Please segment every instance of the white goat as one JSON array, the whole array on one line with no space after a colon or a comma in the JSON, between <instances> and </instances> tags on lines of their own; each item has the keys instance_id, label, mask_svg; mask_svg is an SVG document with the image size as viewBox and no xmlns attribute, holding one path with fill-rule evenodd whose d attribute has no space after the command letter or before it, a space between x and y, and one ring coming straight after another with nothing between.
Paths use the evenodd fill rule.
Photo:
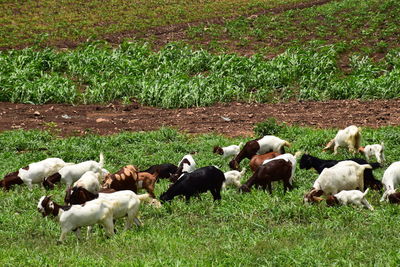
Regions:
<instances>
[{"instance_id":1,"label":"white goat","mask_svg":"<svg viewBox=\"0 0 400 267\"><path fill-rule=\"evenodd\" d=\"M335 194L343 190L359 190L364 188L364 171L366 168L371 169L373 168L368 164L360 165L353 161L341 161L334 166L330 168L326 168L322 171L317 179L314 183L312 190L304 197L304 202L312 202L316 199L313 197L318 197L323 194L326 195Z\"/></svg>"},{"instance_id":2,"label":"white goat","mask_svg":"<svg viewBox=\"0 0 400 267\"><path fill-rule=\"evenodd\" d=\"M24 168L19 169L18 175L27 186L31 189L33 184L38 184L42 183L45 178L55 173L65 166L66 164L62 159L58 158L49 158L44 160L34 163L29 164L28 170L22 169Z\"/></svg>"},{"instance_id":3,"label":"white goat","mask_svg":"<svg viewBox=\"0 0 400 267\"><path fill-rule=\"evenodd\" d=\"M104 161L104 157L102 153L100 153L100 161L98 162L91 160L68 166L66 166L58 171L61 177L61 181L65 183L66 183L67 187L69 187L76 181L84 174L89 171L92 171L99 174L101 177L98 178L103 179L104 172L107 170L103 169Z\"/></svg>"},{"instance_id":4,"label":"white goat","mask_svg":"<svg viewBox=\"0 0 400 267\"><path fill-rule=\"evenodd\" d=\"M370 210L374 210L374 209L370 204L365 198L365 197L369 190L369 188L364 192L359 191L361 190L343 190L336 194L332 196L329 196L326 201L329 206L332 206L336 204L345 205L353 204L361 208L365 207L366 208Z\"/></svg>"},{"instance_id":5,"label":"white goat","mask_svg":"<svg viewBox=\"0 0 400 267\"><path fill-rule=\"evenodd\" d=\"M395 190L400 183L400 161L398 161L393 163L388 167L384 173L382 180L382 183L384 187L385 191L383 194L382 198L379 200L382 202L386 200L388 200L388 195L396 193L395 192Z\"/></svg>"},{"instance_id":6,"label":"white goat","mask_svg":"<svg viewBox=\"0 0 400 267\"><path fill-rule=\"evenodd\" d=\"M226 189L226 186L231 185L233 185L239 188L241 187L241 183L240 180L246 170L246 168L243 168L241 172L240 172L236 170L232 170L224 173L225 179L225 180L222 185L222 189Z\"/></svg>"},{"instance_id":7,"label":"white goat","mask_svg":"<svg viewBox=\"0 0 400 267\"><path fill-rule=\"evenodd\" d=\"M260 147L258 151L257 150L257 154L264 154L271 151L276 152L283 154L284 152L284 146L291 147L290 143L278 137L270 135L267 135L258 140L257 141Z\"/></svg>"},{"instance_id":8,"label":"white goat","mask_svg":"<svg viewBox=\"0 0 400 267\"><path fill-rule=\"evenodd\" d=\"M213 153L216 153L220 155L224 158L232 156L234 157L235 156L238 154L239 154L241 147L243 144L243 143L238 144L240 145L232 145L225 147L214 146Z\"/></svg>"},{"instance_id":9,"label":"white goat","mask_svg":"<svg viewBox=\"0 0 400 267\"><path fill-rule=\"evenodd\" d=\"M73 230L77 229L76 232L77 237L80 238L80 227L87 226L91 226L97 223L103 225L106 231L107 236L111 236L114 234L113 211L113 203L104 199L96 199L88 202L83 205L61 206L51 200L49 196L43 196L39 201L38 206L38 210L45 216L52 214L58 218L61 226L61 234L58 242L64 242L67 233Z\"/></svg>"},{"instance_id":10,"label":"white goat","mask_svg":"<svg viewBox=\"0 0 400 267\"><path fill-rule=\"evenodd\" d=\"M368 145L364 147L360 147L359 150L359 152L363 153L368 161L371 159L369 158L375 156L377 160L379 163L383 163L385 161L384 150L384 144L382 143L380 144L378 144Z\"/></svg>"},{"instance_id":11,"label":"white goat","mask_svg":"<svg viewBox=\"0 0 400 267\"><path fill-rule=\"evenodd\" d=\"M323 150L323 151L330 150L333 146L334 152L334 154L337 154L337 151L338 147L348 147L350 152L354 153L353 154L357 151L360 146L361 138L361 128L357 128L359 127L352 125L342 130L339 130L334 139L331 140L326 146Z\"/></svg>"},{"instance_id":12,"label":"white goat","mask_svg":"<svg viewBox=\"0 0 400 267\"><path fill-rule=\"evenodd\" d=\"M114 203L113 208L113 218L116 219L121 218L127 216L125 227L125 230L129 230L134 222L137 226L141 226L142 224L137 216L139 211L140 203L145 200L150 203L154 203L154 200L148 193L139 195L136 194L130 190L123 190L112 193L99 193L99 199L104 199L113 203Z\"/></svg>"},{"instance_id":13,"label":"white goat","mask_svg":"<svg viewBox=\"0 0 400 267\"><path fill-rule=\"evenodd\" d=\"M84 188L93 194L98 193L101 187L100 185L99 178L100 174L92 171L86 171L73 185L73 187L80 187Z\"/></svg>"}]
</instances>

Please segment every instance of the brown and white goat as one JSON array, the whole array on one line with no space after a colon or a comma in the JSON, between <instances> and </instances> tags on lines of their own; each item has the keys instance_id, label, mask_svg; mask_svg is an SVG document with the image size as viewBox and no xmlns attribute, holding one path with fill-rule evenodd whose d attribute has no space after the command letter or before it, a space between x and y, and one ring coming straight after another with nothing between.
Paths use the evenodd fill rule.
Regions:
<instances>
[{"instance_id":1,"label":"brown and white goat","mask_svg":"<svg viewBox=\"0 0 400 267\"><path fill-rule=\"evenodd\" d=\"M236 156L238 155L240 151L240 147L241 147L243 143L238 144L240 145L232 145L225 147L214 146L213 150L213 154L214 153L221 155L224 158L232 156Z\"/></svg>"},{"instance_id":2,"label":"brown and white goat","mask_svg":"<svg viewBox=\"0 0 400 267\"><path fill-rule=\"evenodd\" d=\"M265 164L260 166L253 175L246 183L241 186L240 190L243 192L250 192L252 186L254 185L261 186L263 190L268 189L269 193L272 194L272 188L271 183L274 181L283 181L284 194L288 188L290 190L294 188L291 183L292 171L293 166L291 162L284 159L274 159L269 162Z\"/></svg>"},{"instance_id":3,"label":"brown and white goat","mask_svg":"<svg viewBox=\"0 0 400 267\"><path fill-rule=\"evenodd\" d=\"M262 164L265 160L274 158L282 154L278 153L279 152L270 152L265 154L259 155L254 155L251 159L249 164L252 171L255 172L260 165L262 165Z\"/></svg>"},{"instance_id":4,"label":"brown and white goat","mask_svg":"<svg viewBox=\"0 0 400 267\"><path fill-rule=\"evenodd\" d=\"M113 189L117 191L126 190L130 190L137 193L139 189L145 189L149 193L151 197L155 198L154 190L155 184L157 180L158 173L152 174L145 172L138 172L137 168L131 165L128 165L119 170L118 172L113 174L109 174L105 177L104 182L102 188L109 188Z\"/></svg>"},{"instance_id":5,"label":"brown and white goat","mask_svg":"<svg viewBox=\"0 0 400 267\"><path fill-rule=\"evenodd\" d=\"M12 185L19 185L24 183L22 179L18 176L19 171L15 171L15 172L8 173L0 182L0 188L2 188L7 191L8 190L10 189ZM28 170L29 168L29 166L27 166L22 169Z\"/></svg>"},{"instance_id":6,"label":"brown and white goat","mask_svg":"<svg viewBox=\"0 0 400 267\"><path fill-rule=\"evenodd\" d=\"M285 153L284 146L290 147L290 144L286 141L274 136L268 135L261 138L253 140L247 142L237 156L232 160L229 163L230 168L234 170L238 170L240 162L245 158L251 159L254 155L260 154L264 154L268 152L277 152L281 154Z\"/></svg>"}]
</instances>

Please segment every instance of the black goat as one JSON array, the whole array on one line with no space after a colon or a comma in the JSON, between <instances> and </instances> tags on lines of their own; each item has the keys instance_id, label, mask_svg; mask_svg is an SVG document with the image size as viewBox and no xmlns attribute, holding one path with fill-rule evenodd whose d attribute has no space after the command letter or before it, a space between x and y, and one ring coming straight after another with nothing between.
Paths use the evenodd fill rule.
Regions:
<instances>
[{"instance_id":1,"label":"black goat","mask_svg":"<svg viewBox=\"0 0 400 267\"><path fill-rule=\"evenodd\" d=\"M223 183L225 179L224 173L216 167L212 166L206 166L198 169L190 173L184 173L182 177L175 183L171 185L169 189L160 196L160 200L163 202L172 200L176 196L180 195L184 195L187 201L189 201L191 196L208 191L209 190L213 196L214 200L218 200L221 199L220 191Z\"/></svg>"},{"instance_id":2,"label":"black goat","mask_svg":"<svg viewBox=\"0 0 400 267\"><path fill-rule=\"evenodd\" d=\"M164 163L166 164L162 164L154 165L143 171L140 172L147 172L151 174L158 173L157 181L160 178L170 178L171 175L176 173L178 169L178 168L176 165L168 163Z\"/></svg>"},{"instance_id":3,"label":"black goat","mask_svg":"<svg viewBox=\"0 0 400 267\"><path fill-rule=\"evenodd\" d=\"M307 154L304 154L300 160L300 169L307 169L314 168L320 174L325 168L329 168L337 164L338 162L348 160L353 161L361 165L366 164L370 164L372 167L372 169L364 169L364 190L369 187L374 190L381 190L383 186L382 185L381 181L374 178L372 170L382 166L378 163L369 163L365 160L360 158L354 158L342 160L325 160L317 158Z\"/></svg>"}]
</instances>

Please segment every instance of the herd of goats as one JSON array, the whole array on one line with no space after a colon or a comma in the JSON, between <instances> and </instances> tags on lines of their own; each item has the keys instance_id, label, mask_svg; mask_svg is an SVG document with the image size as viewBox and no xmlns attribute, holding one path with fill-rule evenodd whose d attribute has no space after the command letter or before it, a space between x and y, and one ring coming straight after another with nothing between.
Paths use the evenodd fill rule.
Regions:
<instances>
[{"instance_id":1,"label":"herd of goats","mask_svg":"<svg viewBox=\"0 0 400 267\"><path fill-rule=\"evenodd\" d=\"M381 200L400 204L400 192L396 193L395 189L400 183L400 162L392 163L386 170L381 181L374 178L372 170L380 167L385 160L383 143L364 146L360 146L361 140L360 128L353 125L338 131L335 137L325 146L324 151L333 149L336 155L339 147L347 147L353 154L357 151L364 154L367 160L360 158L354 158L346 160L324 160L299 152L294 155L285 152L285 147L290 147L290 143L275 136L269 135L248 142L241 148L242 144L223 147L214 147L212 151L225 157L234 157L228 164L232 170L224 173L216 166L197 167L192 155L185 155L177 166L169 163L152 166L142 172L132 165L127 165L114 174L103 168L104 158L101 152L99 161L87 161L76 164L68 163L58 158L49 158L29 165L7 175L0 182L0 187L7 191L14 185L24 184L31 188L35 184L41 184L47 189L53 189L56 183L61 182L66 184L65 205L59 205L48 196L41 197L37 207L39 212L44 216L52 215L58 218L61 228L60 242L64 241L67 233L73 231L80 237L80 227L88 226L88 235L93 224L102 224L108 237L114 234L114 220L126 216L125 230L131 228L134 223L140 227L141 223L137 216L141 202L147 202L157 207L179 195L184 196L187 201L203 192L210 191L215 201L221 199L221 190L230 185L237 187L241 192L250 192L252 187L259 187L272 193L272 181L282 181L284 192L292 189L297 159L300 158L299 168L304 169L314 168L319 174L311 189L304 197L304 202L319 202L325 200L328 205L353 205L374 210L365 197L369 189L384 191ZM168 178L171 182L169 188L157 200L154 191L156 183L160 178ZM240 162L246 158L250 160L249 165L254 174L242 185L240 180L245 171L245 167L240 171ZM377 163L368 163L370 157L376 157ZM139 189L147 190L146 194L137 195Z\"/></svg>"}]
</instances>

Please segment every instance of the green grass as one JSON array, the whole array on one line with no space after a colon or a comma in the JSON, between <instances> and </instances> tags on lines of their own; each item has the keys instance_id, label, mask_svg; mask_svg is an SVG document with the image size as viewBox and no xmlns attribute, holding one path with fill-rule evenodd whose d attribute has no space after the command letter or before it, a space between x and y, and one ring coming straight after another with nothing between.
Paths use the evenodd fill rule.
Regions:
<instances>
[{"instance_id":1,"label":"green grass","mask_svg":"<svg viewBox=\"0 0 400 267\"><path fill-rule=\"evenodd\" d=\"M400 20L398 14L400 10L400 2L393 0L343 0L341 1L332 1L326 4L300 10L291 10L278 14L266 14L250 19L242 17L220 24L197 25L189 28L186 33L194 41L188 41L195 46L213 50L231 51L258 52L268 56L278 54L292 47L308 47L311 42L318 42L322 44L340 44L344 47L342 53L361 53L365 55L375 56L386 53L390 48L398 47L400 40ZM200 45L211 41L211 46L205 45Z\"/></svg>"},{"instance_id":2,"label":"green grass","mask_svg":"<svg viewBox=\"0 0 400 267\"><path fill-rule=\"evenodd\" d=\"M193 51L183 44L170 44L157 52L152 52L148 45L137 43L124 43L114 50L99 42L85 45L75 50L61 52L50 49L37 51L33 48L0 52L0 101L7 101L39 104L48 103L102 103L117 100L128 101L131 97L143 104L168 108L201 106L205 106L220 102L240 101L273 102L291 99L316 100L360 98L362 99L397 98L400 92L400 71L399 49L391 49L381 62L375 62L369 57L355 56L349 57L351 68L349 73L344 73L338 66L339 55L343 48L340 44L323 46L317 43L308 48L291 49L268 61L259 54L249 58L230 54L215 55L203 50Z\"/></svg>"},{"instance_id":3,"label":"green grass","mask_svg":"<svg viewBox=\"0 0 400 267\"><path fill-rule=\"evenodd\" d=\"M141 219L145 225L126 232L122 232L123 222L116 223L118 232L112 239L105 239L101 228L97 228L90 239L78 241L73 234L69 235L64 245L55 245L60 233L59 225L54 220L42 218L36 209L38 198L47 193L41 188L35 188L32 192L22 185L7 192L0 192L0 266L41 265L111 265L158 266L261 265L273 266L304 265L398 265L400 261L397 246L400 240L397 234L400 210L398 206L379 203L380 193L372 192L366 197L375 208L374 212L348 207L327 208L324 204L307 206L302 203L303 194L309 190L318 175L313 171L296 169L295 190L283 195L281 184L275 184L273 195L255 189L249 194L238 194L233 188L223 193L221 203L213 203L210 193L203 195L201 200L195 198L188 204L179 198L159 209L146 205L141 206ZM97 158L100 151L105 152L106 166L110 171L115 171L125 164L136 164L142 169L152 164L167 162L178 162L183 155L192 151L198 152L194 156L198 166L219 165L224 171L228 170L228 161L210 152L215 144L226 145L247 140L241 138L231 139L212 134L192 136L179 133L174 130L164 128L158 131L146 133L124 133L104 137L91 135L83 137L58 138L46 132L32 131L13 131L0 133L0 176L29 163L53 156L76 162ZM337 157L321 151L326 141L333 137L336 129L318 130L310 128L282 126L280 130L272 129L275 133L293 144L291 151L304 150L318 157L343 159L352 156L343 149ZM399 152L399 127L386 127L378 129L363 128L363 145L385 141L387 162L397 161ZM52 192L56 201L62 202L64 189L62 185ZM156 195L160 195L169 185L163 180L156 188ZM374 171L376 178L381 179L384 169ZM257 130L268 131L268 122ZM241 166L249 164L246 159ZM250 176L248 171L243 181Z\"/></svg>"},{"instance_id":4,"label":"green grass","mask_svg":"<svg viewBox=\"0 0 400 267\"><path fill-rule=\"evenodd\" d=\"M163 0L159 1L128 1L124 0L102 1L97 0L85 1L56 1L44 0L39 3L33 0L19 1L1 0L0 5L0 47L20 47L39 43L43 45L57 45L62 46L79 43L89 38L93 39L112 38L116 35L129 32L125 37L132 38L143 35L151 28L198 21L207 19L236 16L256 12L260 10L299 2L307 2L307 0L281 0L277 1L267 0L255 0L245 1L241 0L201 1L186 0L172 1Z\"/></svg>"}]
</instances>

